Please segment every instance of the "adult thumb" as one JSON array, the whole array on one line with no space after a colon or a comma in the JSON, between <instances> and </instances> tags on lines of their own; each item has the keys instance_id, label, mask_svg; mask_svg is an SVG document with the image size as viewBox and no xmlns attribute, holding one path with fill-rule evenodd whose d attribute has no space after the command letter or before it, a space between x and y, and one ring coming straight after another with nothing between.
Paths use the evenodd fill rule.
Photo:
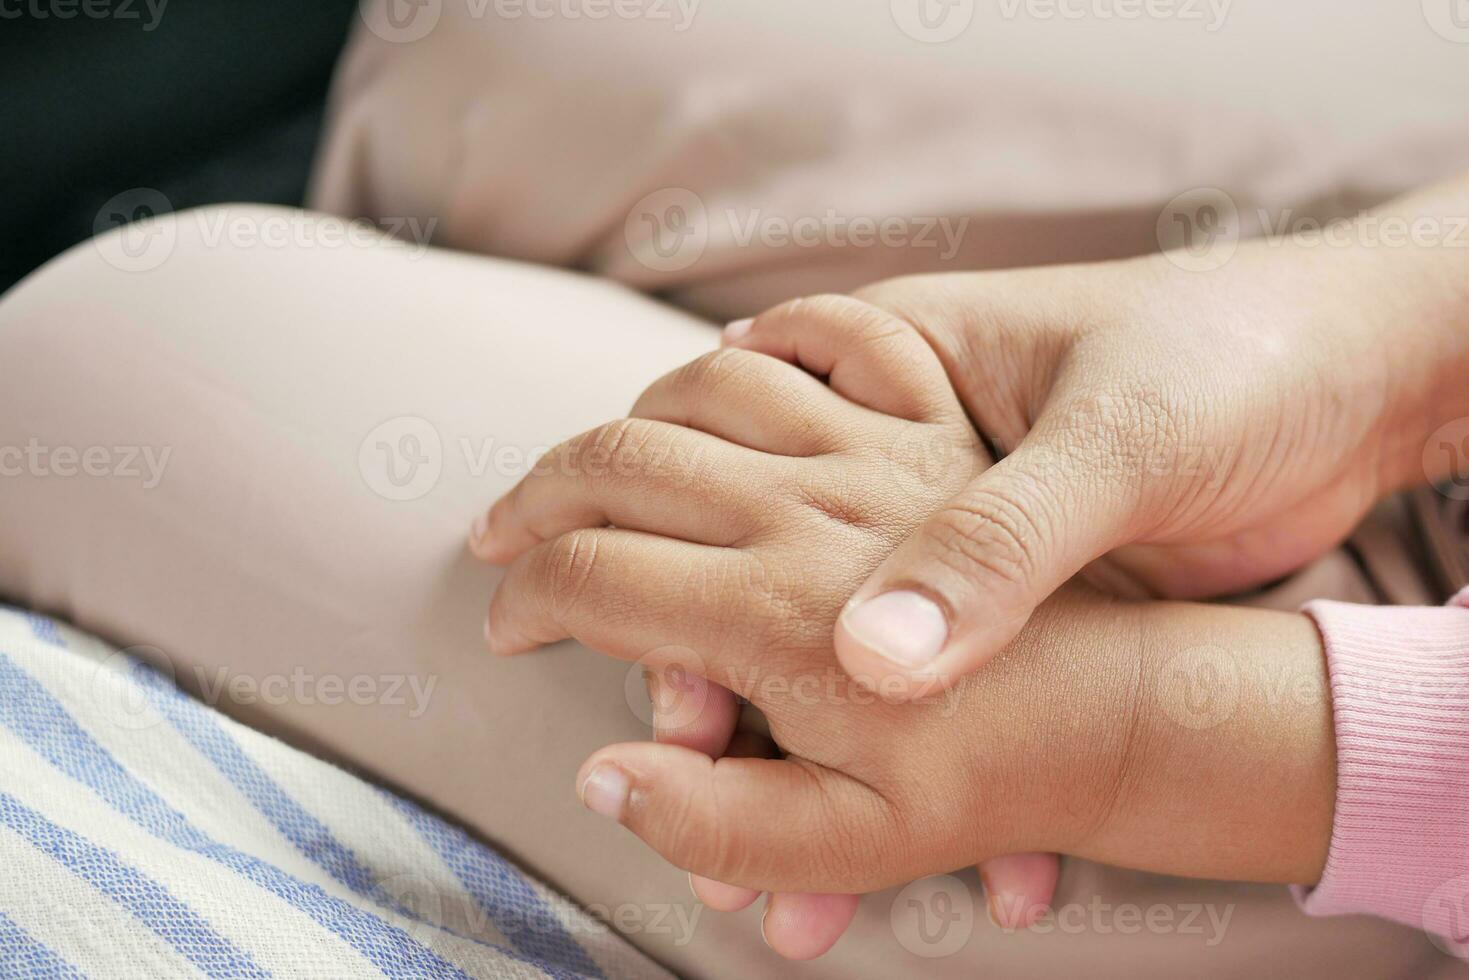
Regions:
<instances>
[{"instance_id":1,"label":"adult thumb","mask_svg":"<svg viewBox=\"0 0 1469 980\"><path fill-rule=\"evenodd\" d=\"M1018 449L981 475L918 528L866 581L846 606L835 628L834 646L847 674L890 700L910 700L947 687L993 658L1018 634L1038 605L1092 560L1124 542L1136 506L1125 489L1100 466L1058 440L1040 443L1034 432Z\"/></svg>"}]
</instances>

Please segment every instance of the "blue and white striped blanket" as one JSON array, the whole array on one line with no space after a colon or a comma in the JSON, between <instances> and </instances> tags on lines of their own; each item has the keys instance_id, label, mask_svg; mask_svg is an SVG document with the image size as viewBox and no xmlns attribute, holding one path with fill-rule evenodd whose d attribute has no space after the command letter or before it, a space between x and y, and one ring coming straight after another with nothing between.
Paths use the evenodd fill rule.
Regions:
<instances>
[{"instance_id":1,"label":"blue and white striped blanket","mask_svg":"<svg viewBox=\"0 0 1469 980\"><path fill-rule=\"evenodd\" d=\"M43 617L0 605L0 977L558 977L669 977L604 925L518 870L496 852L403 799L240 725L181 693L161 675L100 641Z\"/></svg>"}]
</instances>

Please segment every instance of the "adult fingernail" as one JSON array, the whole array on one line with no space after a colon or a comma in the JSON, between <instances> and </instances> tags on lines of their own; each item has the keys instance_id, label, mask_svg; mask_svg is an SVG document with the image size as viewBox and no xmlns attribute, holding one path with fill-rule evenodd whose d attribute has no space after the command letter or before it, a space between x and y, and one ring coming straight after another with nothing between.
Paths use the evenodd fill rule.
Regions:
<instances>
[{"instance_id":1,"label":"adult fingernail","mask_svg":"<svg viewBox=\"0 0 1469 980\"><path fill-rule=\"evenodd\" d=\"M488 512L482 512L473 520L471 531L471 540L477 544L486 536L488 529Z\"/></svg>"},{"instance_id":2,"label":"adult fingernail","mask_svg":"<svg viewBox=\"0 0 1469 980\"><path fill-rule=\"evenodd\" d=\"M744 318L729 323L724 329L723 340L726 344L736 343L750 333L755 318Z\"/></svg>"},{"instance_id":3,"label":"adult fingernail","mask_svg":"<svg viewBox=\"0 0 1469 980\"><path fill-rule=\"evenodd\" d=\"M852 638L899 667L910 669L925 666L939 655L948 639L948 625L943 612L937 604L921 594L910 591L894 591L877 596L848 609L842 616L843 626Z\"/></svg>"},{"instance_id":4,"label":"adult fingernail","mask_svg":"<svg viewBox=\"0 0 1469 980\"><path fill-rule=\"evenodd\" d=\"M615 766L607 763L601 763L594 767L583 783L580 795L585 806L592 811L607 818L619 821L630 792L630 784L626 774Z\"/></svg>"}]
</instances>

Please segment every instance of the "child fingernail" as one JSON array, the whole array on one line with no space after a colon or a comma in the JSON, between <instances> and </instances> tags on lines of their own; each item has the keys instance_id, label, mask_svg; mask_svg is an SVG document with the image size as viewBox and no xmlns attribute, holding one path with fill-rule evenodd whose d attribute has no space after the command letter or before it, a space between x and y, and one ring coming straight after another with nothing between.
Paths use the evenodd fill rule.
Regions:
<instances>
[{"instance_id":1,"label":"child fingernail","mask_svg":"<svg viewBox=\"0 0 1469 980\"><path fill-rule=\"evenodd\" d=\"M726 344L736 343L749 334L754 322L754 318L744 318L729 323L724 329L723 340Z\"/></svg>"},{"instance_id":2,"label":"child fingernail","mask_svg":"<svg viewBox=\"0 0 1469 980\"><path fill-rule=\"evenodd\" d=\"M584 782L580 794L584 805L593 812L613 820L619 821L630 792L630 784L626 774L615 766L607 763L601 763L594 767Z\"/></svg>"},{"instance_id":3,"label":"child fingernail","mask_svg":"<svg viewBox=\"0 0 1469 980\"><path fill-rule=\"evenodd\" d=\"M943 612L937 604L921 594L910 591L896 591L883 594L863 602L845 612L842 617L843 626L850 636L887 660L904 669L924 667L939 655L948 639L948 625Z\"/></svg>"}]
</instances>

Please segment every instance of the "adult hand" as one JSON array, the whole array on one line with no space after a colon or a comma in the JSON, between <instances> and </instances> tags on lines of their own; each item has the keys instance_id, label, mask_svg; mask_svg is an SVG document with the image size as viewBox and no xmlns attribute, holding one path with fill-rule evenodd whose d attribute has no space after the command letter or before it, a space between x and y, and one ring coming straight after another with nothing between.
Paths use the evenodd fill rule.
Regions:
<instances>
[{"instance_id":1,"label":"adult hand","mask_svg":"<svg viewBox=\"0 0 1469 980\"><path fill-rule=\"evenodd\" d=\"M819 296L793 301L727 330L726 345L796 361L854 319L888 315L915 325L935 349L976 427L1005 455L949 499L856 589L834 632L837 655L849 675L877 680L898 692L919 692L956 682L1007 647L1047 595L1082 570L1115 592L1176 597L1214 596L1257 585L1295 569L1344 540L1368 509L1407 472L1421 474L1422 427L1415 425L1419 392L1431 389L1429 346L1403 332L1387 350L1379 306L1369 309L1351 289L1355 266L1337 255L1277 254L1264 245L1242 251L1231 265L1208 276L1184 272L1162 257L1087 266L903 278L874 285L851 297Z\"/></svg>"}]
</instances>

